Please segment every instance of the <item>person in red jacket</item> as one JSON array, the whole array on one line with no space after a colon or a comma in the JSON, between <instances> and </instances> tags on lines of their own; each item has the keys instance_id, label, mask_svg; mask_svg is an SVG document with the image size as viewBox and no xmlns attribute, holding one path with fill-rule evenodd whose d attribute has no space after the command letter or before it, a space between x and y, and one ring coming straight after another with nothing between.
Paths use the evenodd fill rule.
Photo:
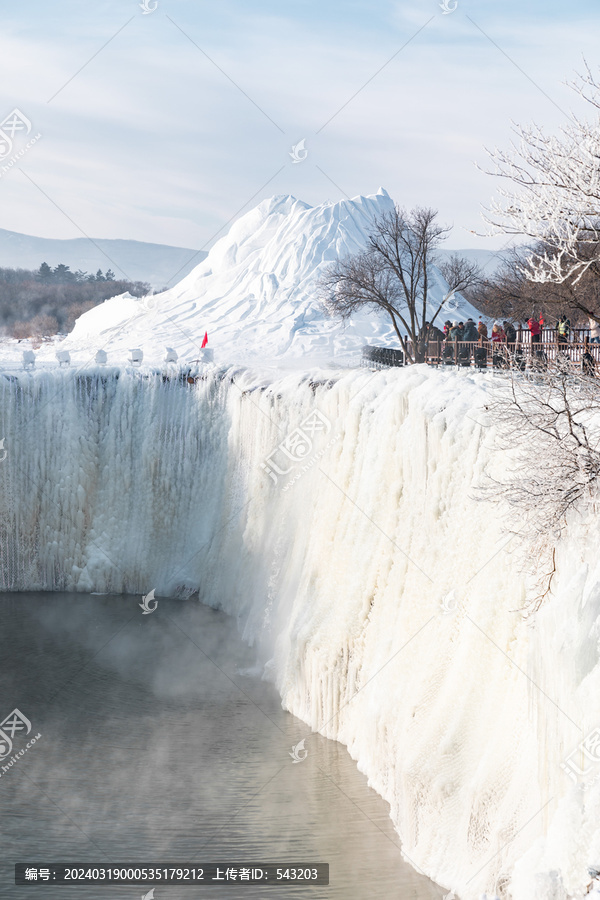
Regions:
<instances>
[{"instance_id":1,"label":"person in red jacket","mask_svg":"<svg viewBox=\"0 0 600 900\"><path fill-rule=\"evenodd\" d=\"M541 330L543 326L544 322L543 318L540 314L539 322L534 319L532 315L528 321L528 325L531 335L531 343L541 343Z\"/></svg>"},{"instance_id":2,"label":"person in red jacket","mask_svg":"<svg viewBox=\"0 0 600 900\"><path fill-rule=\"evenodd\" d=\"M494 322L491 337L492 342L496 343L500 343L506 339L506 335L504 331L498 322Z\"/></svg>"}]
</instances>

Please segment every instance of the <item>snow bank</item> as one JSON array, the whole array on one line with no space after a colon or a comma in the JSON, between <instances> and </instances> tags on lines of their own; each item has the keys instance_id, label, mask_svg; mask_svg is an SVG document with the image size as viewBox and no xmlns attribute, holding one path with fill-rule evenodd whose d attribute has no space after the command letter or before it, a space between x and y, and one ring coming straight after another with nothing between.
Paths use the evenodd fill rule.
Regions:
<instances>
[{"instance_id":1,"label":"snow bank","mask_svg":"<svg viewBox=\"0 0 600 900\"><path fill-rule=\"evenodd\" d=\"M530 625L520 615L527 585L520 564L526 549L507 539L497 508L475 498L486 466L499 473L509 463L494 450L494 431L485 408L493 375L412 369L380 372L323 370L288 376L271 385L241 369L205 379L195 386L123 372L32 374L12 381L0 376L0 428L7 456L0 464L0 568L2 589L55 589L168 593L198 589L202 601L236 616L246 639L258 643L286 708L324 734L345 743L374 788L387 799L408 860L464 900L511 893L514 900L543 900L583 896L589 866L600 865L600 766L600 753L586 760L582 791L560 765L600 723L600 571L597 520L575 523L558 547L555 594Z\"/></svg>"},{"instance_id":2,"label":"snow bank","mask_svg":"<svg viewBox=\"0 0 600 900\"><path fill-rule=\"evenodd\" d=\"M81 316L64 344L77 364L87 363L101 347L107 350L110 364L125 363L130 348L142 348L146 362L156 365L163 361L166 347L173 347L185 361L197 358L203 335L208 330L209 342L221 364L302 361L303 365L356 358L366 343L383 343L397 348L398 340L387 317L364 311L345 325L324 315L316 296L316 280L333 260L364 249L374 218L393 208L393 201L382 188L377 194L313 207L290 196L277 196L266 200L236 221L198 266L173 289L145 299L117 296ZM430 316L448 292L448 285L434 266L430 276ZM478 312L457 294L443 318L477 318ZM41 348L39 360L53 358L53 348Z\"/></svg>"}]
</instances>

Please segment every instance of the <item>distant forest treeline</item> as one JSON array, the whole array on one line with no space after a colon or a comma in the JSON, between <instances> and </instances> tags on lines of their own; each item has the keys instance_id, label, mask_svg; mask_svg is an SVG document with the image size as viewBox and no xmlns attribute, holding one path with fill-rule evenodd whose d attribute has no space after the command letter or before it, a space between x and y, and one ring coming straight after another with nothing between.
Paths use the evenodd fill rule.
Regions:
<instances>
[{"instance_id":1,"label":"distant forest treeline","mask_svg":"<svg viewBox=\"0 0 600 900\"><path fill-rule=\"evenodd\" d=\"M144 282L136 281L116 280L114 273L109 269L104 273L99 269L94 275L81 271L72 272L69 266L61 263L52 269L45 261L36 272L23 269L0 268L0 331L6 336L41 339L59 333L67 333L72 330L76 319L83 313L109 298L127 291L134 296L140 297L151 293L151 286Z\"/></svg>"}]
</instances>

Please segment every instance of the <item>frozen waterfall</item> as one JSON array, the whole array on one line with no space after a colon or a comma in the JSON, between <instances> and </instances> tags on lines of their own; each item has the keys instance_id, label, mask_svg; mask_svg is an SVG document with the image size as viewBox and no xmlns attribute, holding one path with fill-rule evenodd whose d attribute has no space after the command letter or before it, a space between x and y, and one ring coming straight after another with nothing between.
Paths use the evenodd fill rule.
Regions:
<instances>
[{"instance_id":1,"label":"frozen waterfall","mask_svg":"<svg viewBox=\"0 0 600 900\"><path fill-rule=\"evenodd\" d=\"M237 618L245 639L258 645L285 707L325 735L345 743L374 788L388 801L407 859L464 900L502 893L510 881L513 900L583 895L587 866L600 859L600 780L581 792L560 764L600 722L598 650L600 583L596 522L575 524L559 546L556 590L530 627L519 612L527 590L519 541L509 541L499 510L476 496L486 467L509 465L494 452L493 425L484 409L493 378L468 372L431 372L417 365L409 370L293 373L267 385L243 369L210 374L195 384L142 372L107 370L42 372L0 377L0 580L2 590L59 590L198 595L200 600Z\"/></svg>"}]
</instances>

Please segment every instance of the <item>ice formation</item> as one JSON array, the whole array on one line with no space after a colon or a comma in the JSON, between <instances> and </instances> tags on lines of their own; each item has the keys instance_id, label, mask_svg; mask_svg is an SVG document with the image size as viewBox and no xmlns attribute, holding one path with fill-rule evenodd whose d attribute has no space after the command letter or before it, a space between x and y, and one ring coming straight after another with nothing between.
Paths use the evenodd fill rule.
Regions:
<instances>
[{"instance_id":1,"label":"ice formation","mask_svg":"<svg viewBox=\"0 0 600 900\"><path fill-rule=\"evenodd\" d=\"M377 194L313 207L288 195L269 198L235 222L200 264L175 287L163 293L139 300L128 295L114 297L81 316L61 347L71 352L75 365L88 364L100 348L107 350L109 364L126 364L131 347L143 350L145 364L161 365L167 347L174 349L183 363L197 357L206 330L218 363L309 364L356 359L365 343L379 343L398 348L399 343L388 318L364 310L345 326L325 315L316 296L316 282L323 269L335 259L363 249L374 217L393 208L393 201L382 188ZM457 294L437 319L477 317L479 313ZM430 310L435 309L448 293L448 286L438 269L430 269ZM42 348L38 355L39 361L50 360L54 363L54 348ZM11 348L5 347L2 356L6 360Z\"/></svg>"},{"instance_id":2,"label":"ice formation","mask_svg":"<svg viewBox=\"0 0 600 900\"><path fill-rule=\"evenodd\" d=\"M150 592L199 591L200 600L236 616L246 639L257 643L286 708L319 731L346 744L375 789L387 799L408 860L463 900L502 895L508 882L513 900L546 900L583 896L590 866L600 866L600 753L594 759L592 734L600 727L600 571L597 521L574 521L558 546L555 590L530 627L520 613L527 585L520 567L526 548L508 539L499 510L476 497L484 470L500 471L511 462L494 449L494 426L485 409L494 377L470 372L435 372L418 365L408 370L294 373L268 385L240 369L216 373L196 383L101 367L81 375L65 369L0 378L0 589ZM562 766L583 741L588 740L585 790L579 790Z\"/></svg>"}]
</instances>

